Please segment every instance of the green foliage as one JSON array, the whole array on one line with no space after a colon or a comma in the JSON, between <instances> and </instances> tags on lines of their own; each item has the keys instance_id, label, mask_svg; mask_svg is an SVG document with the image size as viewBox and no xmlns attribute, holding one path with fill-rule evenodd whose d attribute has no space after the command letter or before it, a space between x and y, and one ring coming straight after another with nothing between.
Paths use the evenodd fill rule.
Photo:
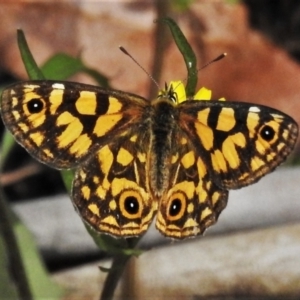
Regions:
<instances>
[{"instance_id":1,"label":"green foliage","mask_svg":"<svg viewBox=\"0 0 300 300\"><path fill-rule=\"evenodd\" d=\"M183 33L176 23L170 18L163 18L161 21L166 23L169 27L171 31L174 40L176 44L184 59L187 70L188 75L186 87L186 96L194 96L196 87L198 80L197 61L196 56L192 48L185 37Z\"/></svg>"},{"instance_id":2,"label":"green foliage","mask_svg":"<svg viewBox=\"0 0 300 300\"><path fill-rule=\"evenodd\" d=\"M13 224L22 258L24 263L25 269L29 282L29 283L34 299L44 299L48 298L55 299L59 299L65 292L62 288L52 281L48 275L34 241L32 235L20 220L14 215L14 219Z\"/></svg>"},{"instance_id":3,"label":"green foliage","mask_svg":"<svg viewBox=\"0 0 300 300\"><path fill-rule=\"evenodd\" d=\"M5 130L2 138L1 145L1 167L6 160L8 156L8 155L12 149L15 143L15 141L10 133L6 130Z\"/></svg>"},{"instance_id":4,"label":"green foliage","mask_svg":"<svg viewBox=\"0 0 300 300\"><path fill-rule=\"evenodd\" d=\"M51 298L52 300L59 299L64 294L64 290L50 279L44 266L32 236L28 230L12 211L10 211L9 216L14 231L21 256L25 269L26 274L33 299L47 299ZM3 235L0 238L0 291L1 299L18 299L18 294L15 285L7 269L7 249L5 249L5 244L3 240Z\"/></svg>"},{"instance_id":5,"label":"green foliage","mask_svg":"<svg viewBox=\"0 0 300 300\"><path fill-rule=\"evenodd\" d=\"M22 60L26 69L26 71L30 79L34 80L41 79L45 79L45 78L42 72L37 65L29 48L24 34L22 30L17 30L17 36L18 44Z\"/></svg>"},{"instance_id":6,"label":"green foliage","mask_svg":"<svg viewBox=\"0 0 300 300\"><path fill-rule=\"evenodd\" d=\"M16 299L18 298L18 294L15 286L14 285L12 278L10 277L10 273L8 269L8 265L7 260L8 260L7 255L7 250L3 241L2 234L0 237L0 293L2 298L3 296L3 299Z\"/></svg>"},{"instance_id":7,"label":"green foliage","mask_svg":"<svg viewBox=\"0 0 300 300\"><path fill-rule=\"evenodd\" d=\"M233 4L231 5L237 4L241 2L241 0L227 0L225 1L229 4Z\"/></svg>"},{"instance_id":8,"label":"green foliage","mask_svg":"<svg viewBox=\"0 0 300 300\"><path fill-rule=\"evenodd\" d=\"M171 3L174 9L175 10L180 11L184 11L188 9L193 2L195 2L195 0L174 0L176 1L172 1Z\"/></svg>"},{"instance_id":9,"label":"green foliage","mask_svg":"<svg viewBox=\"0 0 300 300\"><path fill-rule=\"evenodd\" d=\"M42 72L47 79L54 80L64 80L80 72L85 73L90 76L101 86L108 87L109 85L107 77L106 77L97 71L93 69L88 67L82 62L81 58L75 58L67 54L63 53L58 53L51 57L41 68Z\"/></svg>"},{"instance_id":10,"label":"green foliage","mask_svg":"<svg viewBox=\"0 0 300 300\"><path fill-rule=\"evenodd\" d=\"M95 243L96 243L99 248L100 249L112 255L118 255L135 256L139 256L143 251L139 249L135 249L135 247L139 240L139 238L120 238L116 239L109 235L103 234L97 234L89 225L85 225L87 230L93 238Z\"/></svg>"}]
</instances>

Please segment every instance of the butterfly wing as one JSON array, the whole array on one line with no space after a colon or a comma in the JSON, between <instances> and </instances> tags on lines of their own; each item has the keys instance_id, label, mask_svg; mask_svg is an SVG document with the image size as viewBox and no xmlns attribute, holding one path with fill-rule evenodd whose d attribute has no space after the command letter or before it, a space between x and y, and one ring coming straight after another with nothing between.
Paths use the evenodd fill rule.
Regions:
<instances>
[{"instance_id":1,"label":"butterfly wing","mask_svg":"<svg viewBox=\"0 0 300 300\"><path fill-rule=\"evenodd\" d=\"M178 127L174 132L172 150L172 158L170 166L170 175L169 186L165 193L161 198L157 215L156 226L161 233L172 238L181 239L197 235L203 233L207 227L211 226L216 222L221 211L226 207L229 192L225 189L216 185L211 177L205 162L198 154L189 137Z\"/></svg>"},{"instance_id":2,"label":"butterfly wing","mask_svg":"<svg viewBox=\"0 0 300 300\"><path fill-rule=\"evenodd\" d=\"M283 162L292 150L296 142L298 131L297 123L290 117L279 111L268 107L254 104L222 101L187 101L178 106L180 113L179 122L181 127L186 133L193 143L198 155L204 162L207 167L212 180L218 187L229 189L234 189L242 187L258 181L261 177L275 169L282 162Z\"/></svg>"},{"instance_id":3,"label":"butterfly wing","mask_svg":"<svg viewBox=\"0 0 300 300\"><path fill-rule=\"evenodd\" d=\"M147 230L153 218L154 213L157 209L157 202L150 196L148 177L146 173L146 156L149 148L150 134L149 128L139 128L138 132L130 136L121 137L113 140L98 150L97 153L82 163L76 171L72 193L73 203L83 220L93 227L96 231L108 233L116 236L129 237L136 236Z\"/></svg>"},{"instance_id":4,"label":"butterfly wing","mask_svg":"<svg viewBox=\"0 0 300 300\"><path fill-rule=\"evenodd\" d=\"M160 202L157 217L156 226L165 236L181 239L203 233L205 229L216 222L221 211L226 207L229 189L239 188L255 182L284 161L295 145L299 127L293 119L279 111L263 106L258 106L253 104L215 101L186 101L178 106L178 127L174 131L170 170L169 187Z\"/></svg>"},{"instance_id":5,"label":"butterfly wing","mask_svg":"<svg viewBox=\"0 0 300 300\"><path fill-rule=\"evenodd\" d=\"M118 91L107 90L99 87L69 82L45 81L29 81L15 84L3 91L1 106L1 113L3 121L19 143L33 156L39 160L55 168L72 168L77 166L99 147L105 144L115 136L130 131L131 125L140 121L143 109L148 104L146 100L138 96Z\"/></svg>"}]
</instances>

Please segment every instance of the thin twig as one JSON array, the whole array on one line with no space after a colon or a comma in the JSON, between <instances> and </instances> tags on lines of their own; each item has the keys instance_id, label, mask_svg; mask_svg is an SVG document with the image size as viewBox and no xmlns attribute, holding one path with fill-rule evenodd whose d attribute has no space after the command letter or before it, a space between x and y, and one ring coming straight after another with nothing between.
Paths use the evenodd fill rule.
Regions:
<instances>
[{"instance_id":1,"label":"thin twig","mask_svg":"<svg viewBox=\"0 0 300 300\"><path fill-rule=\"evenodd\" d=\"M0 174L0 183L3 187L4 186L10 185L21 181L28 177L33 176L40 173L41 172L43 168L41 164L34 162L33 162L19 168L16 170Z\"/></svg>"},{"instance_id":2,"label":"thin twig","mask_svg":"<svg viewBox=\"0 0 300 300\"><path fill-rule=\"evenodd\" d=\"M130 256L124 254L122 255L123 254L114 256L113 261L111 268L111 269L108 274L104 283L104 285L100 298L100 300L111 300L113 297L115 290L120 279L124 271L127 262L130 258Z\"/></svg>"}]
</instances>

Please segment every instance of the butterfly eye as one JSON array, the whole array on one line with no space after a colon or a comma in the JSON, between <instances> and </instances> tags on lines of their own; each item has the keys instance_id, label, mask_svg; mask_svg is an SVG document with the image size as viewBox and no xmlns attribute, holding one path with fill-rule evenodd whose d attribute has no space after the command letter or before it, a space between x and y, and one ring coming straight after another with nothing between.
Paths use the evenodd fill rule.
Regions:
<instances>
[{"instance_id":1,"label":"butterfly eye","mask_svg":"<svg viewBox=\"0 0 300 300\"><path fill-rule=\"evenodd\" d=\"M40 99L39 99L33 98L35 99L31 99L27 104L27 108L30 113L38 113L42 111L44 107L44 104L42 100Z\"/></svg>"},{"instance_id":2,"label":"butterfly eye","mask_svg":"<svg viewBox=\"0 0 300 300\"><path fill-rule=\"evenodd\" d=\"M180 193L177 192L171 196L167 210L167 214L169 219L173 221L180 219L183 215L185 211L186 205L186 196L185 198L184 194Z\"/></svg>"},{"instance_id":3,"label":"butterfly eye","mask_svg":"<svg viewBox=\"0 0 300 300\"><path fill-rule=\"evenodd\" d=\"M120 198L120 209L124 216L130 219L137 218L141 217L142 209L142 200L141 196L138 192L134 191L126 191L124 192L123 192Z\"/></svg>"},{"instance_id":4,"label":"butterfly eye","mask_svg":"<svg viewBox=\"0 0 300 300\"><path fill-rule=\"evenodd\" d=\"M260 136L266 141L270 141L274 138L275 134L275 131L271 126L267 125L263 127L262 127L260 131Z\"/></svg>"}]
</instances>

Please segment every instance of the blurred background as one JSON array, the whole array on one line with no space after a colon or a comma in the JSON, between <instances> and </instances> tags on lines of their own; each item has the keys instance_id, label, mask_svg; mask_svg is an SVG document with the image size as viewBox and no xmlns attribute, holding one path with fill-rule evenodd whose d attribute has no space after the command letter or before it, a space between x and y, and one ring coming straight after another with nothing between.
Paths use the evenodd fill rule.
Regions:
<instances>
[{"instance_id":1,"label":"blurred background","mask_svg":"<svg viewBox=\"0 0 300 300\"><path fill-rule=\"evenodd\" d=\"M22 29L38 65L42 65L57 52L81 58L85 65L108 78L110 87L151 98L157 94L157 88L152 86L150 78L118 49L120 45L126 48L142 66L152 74L162 87L171 80L184 80L187 76L184 62L166 26L152 22L158 18L166 15L175 19L196 53L199 68L222 53L227 52L226 58L200 71L198 87L205 86L213 91L213 97L268 105L281 110L300 122L300 2L295 0L247 0L241 1L217 0L145 1L17 1L0 3L0 86L4 87L13 82L28 79L17 46L16 29ZM130 299L154 298L187 299L252 299L280 299L283 294L285 299L298 299L300 295L300 194L299 181L300 177L299 160L300 150L299 142L287 165L281 168L255 185L230 193L228 206L221 215L219 222L202 237L191 240L175 243L160 236L155 229L151 229L141 241L141 247L148 250L131 264L126 276L131 278L129 291L120 286L118 295L127 294ZM74 210L66 192L59 172L39 163L30 157L20 145L15 145L4 165L0 180L10 206L31 231L46 267L55 281L66 288L69 293L63 299L96 299L106 274L99 274L98 266L108 256L97 248ZM83 72L69 78L74 81L96 84L93 78ZM5 128L1 122L1 134Z\"/></svg>"}]
</instances>

